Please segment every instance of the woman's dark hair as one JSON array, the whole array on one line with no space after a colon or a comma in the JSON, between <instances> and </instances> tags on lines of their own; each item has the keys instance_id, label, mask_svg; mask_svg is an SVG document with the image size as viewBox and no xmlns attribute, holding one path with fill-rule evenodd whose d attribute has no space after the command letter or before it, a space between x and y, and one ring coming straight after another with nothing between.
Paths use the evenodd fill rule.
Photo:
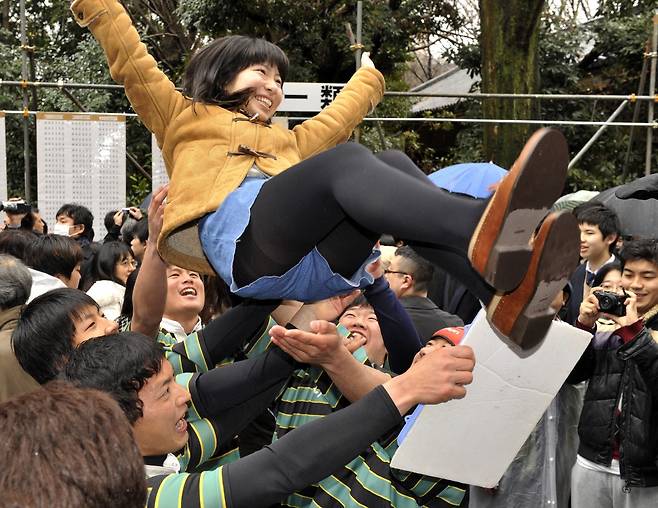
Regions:
<instances>
[{"instance_id":1,"label":"woman's dark hair","mask_svg":"<svg viewBox=\"0 0 658 508\"><path fill-rule=\"evenodd\" d=\"M139 273L139 267L128 276L126 284L126 289L124 294L124 298L121 310L121 315L130 318L133 313L133 293L136 280Z\"/></svg>"},{"instance_id":2,"label":"woman's dark hair","mask_svg":"<svg viewBox=\"0 0 658 508\"><path fill-rule=\"evenodd\" d=\"M11 339L15 355L24 370L41 384L48 382L58 375L74 348L75 322L82 319L84 310L91 307L99 308L97 303L83 291L69 288L62 288L49 291L36 298L23 309Z\"/></svg>"},{"instance_id":3,"label":"woman's dark hair","mask_svg":"<svg viewBox=\"0 0 658 508\"><path fill-rule=\"evenodd\" d=\"M94 280L110 280L121 285L126 285L122 281L117 278L115 274L115 268L117 264L127 257L133 257L132 249L124 243L119 241L113 241L102 244L94 258Z\"/></svg>"},{"instance_id":4,"label":"woman's dark hair","mask_svg":"<svg viewBox=\"0 0 658 508\"><path fill-rule=\"evenodd\" d=\"M125 508L136 508L146 506L146 485L143 460L133 437L132 429L115 401L108 395L95 390L81 389L64 382L54 382L41 389L11 399L0 405L0 423L3 429L3 438L0 442L0 454L13 458L3 465L3 473L0 477L0 490L3 494L2 507L48 506L52 508L84 507L89 508L107 508L118 506Z\"/></svg>"},{"instance_id":5,"label":"woman's dark hair","mask_svg":"<svg viewBox=\"0 0 658 508\"><path fill-rule=\"evenodd\" d=\"M284 52L276 45L263 39L239 35L230 35L215 40L198 51L194 54L185 70L183 87L185 94L196 102L221 106L228 109L234 109L242 107L254 91L250 89L238 91L231 94L226 91L227 85L232 82L239 72L253 65L264 63L276 66L283 83L288 73L289 61Z\"/></svg>"},{"instance_id":6,"label":"woman's dark hair","mask_svg":"<svg viewBox=\"0 0 658 508\"><path fill-rule=\"evenodd\" d=\"M35 237L28 245L25 252L25 260L26 264L35 270L54 276L60 275L70 279L72 273L76 266L83 261L83 252L78 242L71 238L59 235L44 235Z\"/></svg>"},{"instance_id":7,"label":"woman's dark hair","mask_svg":"<svg viewBox=\"0 0 658 508\"><path fill-rule=\"evenodd\" d=\"M600 286L603 282L605 278L608 273L615 270L621 272L622 270L621 262L617 260L609 263L604 264L597 272L592 282L592 287L596 287Z\"/></svg>"},{"instance_id":8,"label":"woman's dark hair","mask_svg":"<svg viewBox=\"0 0 658 508\"><path fill-rule=\"evenodd\" d=\"M159 372L165 359L162 346L151 338L137 332L124 332L91 339L79 345L71 355L62 374L62 378L80 387L97 389L110 395L121 407L132 425L143 415L143 403L139 398L138 393L148 380Z\"/></svg>"}]
</instances>

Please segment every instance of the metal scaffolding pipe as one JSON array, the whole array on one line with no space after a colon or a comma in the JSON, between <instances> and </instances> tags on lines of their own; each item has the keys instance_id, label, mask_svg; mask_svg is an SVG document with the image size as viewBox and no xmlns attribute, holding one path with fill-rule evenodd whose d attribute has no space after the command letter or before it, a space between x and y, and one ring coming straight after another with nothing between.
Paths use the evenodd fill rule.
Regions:
<instances>
[{"instance_id":1,"label":"metal scaffolding pipe","mask_svg":"<svg viewBox=\"0 0 658 508\"><path fill-rule=\"evenodd\" d=\"M656 61L658 57L658 8L654 14L653 21L652 50L650 55L651 59L649 87L649 95L655 95L656 74ZM645 175L649 175L651 172L652 152L653 138L653 130L649 127L647 130L647 135L645 159ZM648 103L648 123L653 123L654 117L654 103L652 101Z\"/></svg>"},{"instance_id":2,"label":"metal scaffolding pipe","mask_svg":"<svg viewBox=\"0 0 658 508\"><path fill-rule=\"evenodd\" d=\"M386 91L384 95L392 97L432 97L461 98L477 100L482 99L533 99L556 100L611 100L618 101L622 100L637 101L654 101L658 98L654 95L638 95L634 94L618 95L597 95L575 94L514 94L492 93L430 93L414 92ZM123 90L124 86L113 84L94 84L58 82L20 81L0 80L0 86L56 88L102 90ZM182 91L181 87L175 89Z\"/></svg>"},{"instance_id":3,"label":"metal scaffolding pipe","mask_svg":"<svg viewBox=\"0 0 658 508\"><path fill-rule=\"evenodd\" d=\"M29 97L28 88L23 86L22 90L23 120L23 134L24 148L23 152L24 158L24 197L29 203L31 200L30 147L30 120L29 115L23 113L29 109ZM28 41L27 36L25 5L25 0L20 0L19 9L20 7L20 23L21 39L22 61L22 68L21 72L23 81L26 82L29 77Z\"/></svg>"},{"instance_id":4,"label":"metal scaffolding pipe","mask_svg":"<svg viewBox=\"0 0 658 508\"><path fill-rule=\"evenodd\" d=\"M613 120L621 113L628 103L626 99L620 105L612 114L608 119L605 124L600 127L596 132L577 154L571 160L568 165L568 169L571 169L576 163L589 149L603 133L607 127L614 124Z\"/></svg>"},{"instance_id":5,"label":"metal scaffolding pipe","mask_svg":"<svg viewBox=\"0 0 658 508\"><path fill-rule=\"evenodd\" d=\"M544 125L571 125L592 126L641 127L658 128L658 121L655 121L651 124L643 122L619 122L573 121L551 120L521 120L499 119L467 118L407 118L385 117L381 118L375 117L366 117L363 121L374 122L421 122L480 123L502 123ZM133 113L105 113L93 112L85 113L81 112L75 114L106 115L114 115L118 114L127 117L138 117ZM31 115L36 115L38 111L29 111L25 112L16 110L4 110L3 113L8 114L22 114L27 113ZM284 118L291 121L302 121L313 117L306 117L293 116Z\"/></svg>"}]
</instances>

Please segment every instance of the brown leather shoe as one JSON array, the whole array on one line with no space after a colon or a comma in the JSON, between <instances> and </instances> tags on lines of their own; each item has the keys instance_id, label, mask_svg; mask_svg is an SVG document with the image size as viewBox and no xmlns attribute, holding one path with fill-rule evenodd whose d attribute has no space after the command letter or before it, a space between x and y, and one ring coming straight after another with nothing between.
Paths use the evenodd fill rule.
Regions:
<instances>
[{"instance_id":1,"label":"brown leather shoe","mask_svg":"<svg viewBox=\"0 0 658 508\"><path fill-rule=\"evenodd\" d=\"M507 337L524 349L530 349L539 343L547 332L558 309L553 309L549 306L555 297L565 286L578 263L580 238L578 225L575 217L570 211L552 212L547 217L535 239L531 259L526 273L521 283L514 291L494 297L487 307L487 317L490 323L498 332Z\"/></svg>"},{"instance_id":2,"label":"brown leather shoe","mask_svg":"<svg viewBox=\"0 0 658 508\"><path fill-rule=\"evenodd\" d=\"M569 157L566 140L560 132L552 129L540 129L531 136L509 172L501 182L483 214L470 242L468 256L473 266L491 286L500 291L510 291L519 285L524 275L531 256L530 238L539 223L562 192L566 178Z\"/></svg>"}]
</instances>

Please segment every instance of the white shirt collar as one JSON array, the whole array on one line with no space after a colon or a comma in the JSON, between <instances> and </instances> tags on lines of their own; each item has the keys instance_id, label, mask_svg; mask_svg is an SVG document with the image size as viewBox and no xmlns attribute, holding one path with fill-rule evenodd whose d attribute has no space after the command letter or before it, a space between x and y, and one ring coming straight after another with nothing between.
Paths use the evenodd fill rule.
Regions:
<instances>
[{"instance_id":1,"label":"white shirt collar","mask_svg":"<svg viewBox=\"0 0 658 508\"><path fill-rule=\"evenodd\" d=\"M163 317L160 324L161 328L172 334L176 337L177 342L182 342L187 338L187 334L180 323L176 321ZM201 317L198 317L197 321L192 331L194 332L199 331L202 327Z\"/></svg>"},{"instance_id":2,"label":"white shirt collar","mask_svg":"<svg viewBox=\"0 0 658 508\"><path fill-rule=\"evenodd\" d=\"M596 270L591 270L589 261L587 261L586 266L586 268L585 266L587 272L592 272L596 274L602 267L616 260L615 254L611 254L610 258L604 263Z\"/></svg>"}]
</instances>

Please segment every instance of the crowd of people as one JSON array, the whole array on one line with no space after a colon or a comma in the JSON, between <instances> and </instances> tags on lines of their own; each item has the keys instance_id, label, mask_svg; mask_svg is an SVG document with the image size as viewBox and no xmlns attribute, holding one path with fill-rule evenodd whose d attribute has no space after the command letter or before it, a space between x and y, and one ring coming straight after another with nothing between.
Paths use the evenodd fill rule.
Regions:
<instances>
[{"instance_id":1,"label":"crowd of people","mask_svg":"<svg viewBox=\"0 0 658 508\"><path fill-rule=\"evenodd\" d=\"M592 333L592 342L495 489L486 489L391 469L403 416L418 403L442 402L464 395L474 362L471 348L458 346L464 334L464 320L439 308L427 295L438 270L408 246L381 247L384 255L368 267L375 281L364 289L306 304L290 300L260 300L235 298L221 279L163 262L154 244L161 229L167 187L154 194L148 211L108 212L115 225L102 242L94 243L92 214L82 205L63 205L55 218L59 234L31 230L9 211L0 238L0 417L9 422L5 445L26 454L1 475L0 483L17 507L60 498L64 506L103 506L117 488L135 505L161 506L199 506L214 502L231 506L423 506L526 507L549 503L565 507L654 506L658 499L656 456L655 398L658 369L658 240L624 238L615 211L591 201L570 212L578 221L581 263L552 303L554 317ZM71 481L71 470L92 459L96 469L121 464L113 474L96 481L89 476ZM36 482L32 474L35 464L52 461L59 450L76 450L69 464L47 470ZM619 296L615 308L601 308L600 291ZM130 227L120 227L128 216L136 217ZM13 423L29 417L32 427ZM135 460L144 466L135 478ZM75 409L86 400L85 410Z\"/></svg>"},{"instance_id":2,"label":"crowd of people","mask_svg":"<svg viewBox=\"0 0 658 508\"><path fill-rule=\"evenodd\" d=\"M185 72L184 93L178 92L148 52L119 0L75 0L71 8L79 25L89 28L104 50L113 78L123 85L135 111L159 141L171 183L153 192L147 211L134 207L108 211L104 219L107 236L96 242L93 215L82 204L62 204L50 230L35 209L15 198L5 204L6 227L0 234L0 406L8 465L0 475L0 489L9 506L292 507L530 507L534 506L644 508L658 503L658 240L624 238L615 212L589 201L572 211L551 211L565 184L568 156L566 141L558 131L543 128L533 135L487 199L439 189L402 151L373 152L345 140L384 93L384 79L365 52L361 67L329 107L290 130L270 122L282 100L289 60L280 48L264 40L241 36L219 38L195 53ZM590 332L591 343L496 487L487 489L391 468L405 416L420 404L438 404L466 397L476 360L472 348L461 343L475 314L481 311L504 343L523 356L540 344L555 319ZM398 246L381 255L379 240L385 232ZM437 436L432 453L441 454L440 440L452 436Z\"/></svg>"}]
</instances>

